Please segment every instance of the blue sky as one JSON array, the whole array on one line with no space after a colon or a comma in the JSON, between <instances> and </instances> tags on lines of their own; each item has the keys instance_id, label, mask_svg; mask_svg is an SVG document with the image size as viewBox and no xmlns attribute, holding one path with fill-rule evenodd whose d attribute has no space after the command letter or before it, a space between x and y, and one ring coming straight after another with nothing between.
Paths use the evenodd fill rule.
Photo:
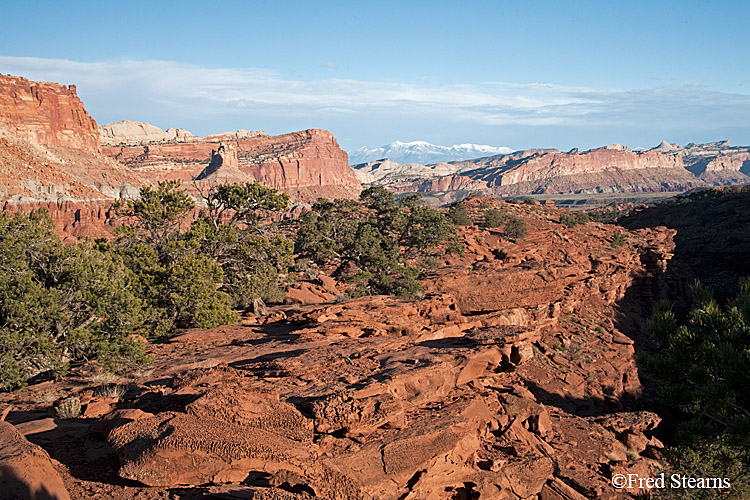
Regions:
<instances>
[{"instance_id":1,"label":"blue sky","mask_svg":"<svg viewBox=\"0 0 750 500\"><path fill-rule=\"evenodd\" d=\"M728 139L737 144L750 144L750 1L536 1L430 2L239 1L183 2L5 2L0 25L0 73L75 85L89 112L99 123L128 119L149 122L163 128L180 127L199 135L243 128L278 134L308 128L330 129L345 149L420 139L444 145L470 142L518 149L531 147L588 148L617 142L636 147L651 147L663 140L682 143Z\"/></svg>"}]
</instances>

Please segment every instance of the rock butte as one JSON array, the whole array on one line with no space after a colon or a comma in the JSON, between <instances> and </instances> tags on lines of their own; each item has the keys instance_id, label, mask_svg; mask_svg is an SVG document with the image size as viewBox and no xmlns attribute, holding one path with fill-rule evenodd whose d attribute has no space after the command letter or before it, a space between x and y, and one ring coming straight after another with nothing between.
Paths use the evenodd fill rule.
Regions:
<instances>
[{"instance_id":1,"label":"rock butte","mask_svg":"<svg viewBox=\"0 0 750 500\"><path fill-rule=\"evenodd\" d=\"M128 143L103 147L103 153L123 164L154 182L165 179L179 179L187 185L193 178L205 183L218 182L239 182L258 180L273 188L287 192L298 199L312 201L320 196L335 197L352 197L359 193L360 185L348 163L348 156L339 146L333 135L325 130L313 129L271 137L259 132L253 133L241 131L202 138L191 137L180 141L165 140L134 144Z\"/></svg>"}]
</instances>

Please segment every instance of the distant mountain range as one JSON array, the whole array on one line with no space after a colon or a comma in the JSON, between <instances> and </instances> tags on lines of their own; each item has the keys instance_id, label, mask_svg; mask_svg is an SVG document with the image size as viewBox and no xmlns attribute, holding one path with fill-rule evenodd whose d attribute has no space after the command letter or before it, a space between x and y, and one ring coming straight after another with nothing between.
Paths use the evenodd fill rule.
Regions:
<instances>
[{"instance_id":1,"label":"distant mountain range","mask_svg":"<svg viewBox=\"0 0 750 500\"><path fill-rule=\"evenodd\" d=\"M424 141L404 142L398 141L376 148L363 147L349 153L349 165L356 165L386 158L397 163L418 163L424 165L435 164L441 162L457 161L502 154L507 154L513 152L511 148L472 144L463 144L448 146L435 145Z\"/></svg>"},{"instance_id":2,"label":"distant mountain range","mask_svg":"<svg viewBox=\"0 0 750 500\"><path fill-rule=\"evenodd\" d=\"M353 166L358 178L365 185L383 185L398 193L410 193L417 192L434 199L434 204L443 204L461 199L470 193L486 196L501 197L530 195L638 193L680 192L690 189L718 185L744 184L750 181L750 146L733 146L727 141L681 146L665 142L649 150L633 151L629 147L617 144L581 152L577 148L565 153L554 149L534 149L465 160L428 165L414 163L402 164L389 160L377 160Z\"/></svg>"}]
</instances>

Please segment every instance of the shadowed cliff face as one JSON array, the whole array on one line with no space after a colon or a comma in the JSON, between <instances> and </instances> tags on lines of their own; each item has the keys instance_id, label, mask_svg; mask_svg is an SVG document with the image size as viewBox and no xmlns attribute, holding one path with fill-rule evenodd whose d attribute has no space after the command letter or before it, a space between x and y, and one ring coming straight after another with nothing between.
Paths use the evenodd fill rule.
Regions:
<instances>
[{"instance_id":1,"label":"shadowed cliff face","mask_svg":"<svg viewBox=\"0 0 750 500\"><path fill-rule=\"evenodd\" d=\"M24 78L0 75L0 128L6 128L17 137L38 144L82 149L96 152L100 151L99 135L96 123L88 114L77 95L75 85L66 86L55 83L30 81Z\"/></svg>"},{"instance_id":2,"label":"shadowed cliff face","mask_svg":"<svg viewBox=\"0 0 750 500\"><path fill-rule=\"evenodd\" d=\"M732 297L737 293L739 277L750 276L750 189L747 185L743 188L735 187L711 189L675 198L630 214L618 222L630 229L659 226L665 226L676 230L674 264L682 267L684 272L697 278L706 285L714 288L720 299ZM677 304L684 307L690 304Z\"/></svg>"}]
</instances>

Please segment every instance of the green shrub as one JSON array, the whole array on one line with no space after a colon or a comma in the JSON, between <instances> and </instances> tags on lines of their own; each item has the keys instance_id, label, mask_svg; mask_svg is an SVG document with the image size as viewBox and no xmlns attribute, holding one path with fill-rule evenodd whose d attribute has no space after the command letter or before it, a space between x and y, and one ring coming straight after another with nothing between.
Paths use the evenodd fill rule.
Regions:
<instances>
[{"instance_id":1,"label":"green shrub","mask_svg":"<svg viewBox=\"0 0 750 500\"><path fill-rule=\"evenodd\" d=\"M508 215L496 209L490 209L485 212L485 219L484 226L489 228L493 228L501 226L506 223L508 219Z\"/></svg>"},{"instance_id":2,"label":"green shrub","mask_svg":"<svg viewBox=\"0 0 750 500\"><path fill-rule=\"evenodd\" d=\"M720 438L701 441L690 446L685 445L665 448L664 453L666 464L664 472L669 481L674 473L682 476L696 478L729 478L731 488L704 489L696 488L668 487L658 491L653 498L667 500L699 500L710 499L745 500L750 498L750 483L746 480L748 473L748 452L746 446L740 446L732 444Z\"/></svg>"},{"instance_id":3,"label":"green shrub","mask_svg":"<svg viewBox=\"0 0 750 500\"><path fill-rule=\"evenodd\" d=\"M711 290L696 282L692 289L694 306L684 322L679 320L668 302L660 302L646 328L655 345L654 353L640 355L637 361L642 372L658 383L657 395L662 404L669 408L677 418L677 446L668 450L667 457L671 470L693 477L732 477L732 491L723 493L720 498L748 499L750 484L740 478L750 473L750 393L750 280L741 280L739 294L723 308L715 301ZM664 495L664 498L705 498L687 490L680 490Z\"/></svg>"},{"instance_id":4,"label":"green shrub","mask_svg":"<svg viewBox=\"0 0 750 500\"><path fill-rule=\"evenodd\" d=\"M184 191L180 189L180 180L173 181L159 182L156 188L147 186L140 189L139 198L134 200L118 201L114 206L116 213L127 221L133 232L139 232L142 239L155 246L160 252L164 251L169 238L178 230L181 222L189 212L195 208L195 204L191 197Z\"/></svg>"},{"instance_id":5,"label":"green shrub","mask_svg":"<svg viewBox=\"0 0 750 500\"><path fill-rule=\"evenodd\" d=\"M238 316L231 308L229 296L225 293L217 291L217 284L222 282L223 272L220 265L208 256L187 254L171 267L168 279L165 285L169 299L170 313L174 321L174 325L179 328L199 327L206 328L238 321Z\"/></svg>"},{"instance_id":6,"label":"green shrub","mask_svg":"<svg viewBox=\"0 0 750 500\"><path fill-rule=\"evenodd\" d=\"M297 252L321 265L334 265L338 276L356 285L349 295L386 294L402 296L418 296L424 291L417 279L422 272L433 267L438 257L448 252L460 251L455 233L455 228L448 218L436 210L425 206L419 196L408 196L396 201L392 193L380 186L364 190L360 197L362 206L347 200L320 200L301 218L296 244Z\"/></svg>"},{"instance_id":7,"label":"green shrub","mask_svg":"<svg viewBox=\"0 0 750 500\"><path fill-rule=\"evenodd\" d=\"M357 226L367 217L361 211L361 205L351 200L338 199L331 201L319 198L310 211L304 212L300 218L300 225L295 244L295 252L308 256L314 262L340 264L342 260L343 249L353 244L353 239Z\"/></svg>"},{"instance_id":8,"label":"green shrub","mask_svg":"<svg viewBox=\"0 0 750 500\"><path fill-rule=\"evenodd\" d=\"M87 243L64 245L52 229L52 222L46 210L41 210L31 216L0 214L0 326L0 391L22 386L28 378L43 373L59 376L65 372L70 361L94 360L111 372L147 362L142 345L127 339L132 332L148 336L145 323L149 313L147 305L138 294L137 279L118 255L101 251L97 246Z\"/></svg>"},{"instance_id":9,"label":"green shrub","mask_svg":"<svg viewBox=\"0 0 750 500\"><path fill-rule=\"evenodd\" d=\"M255 299L259 298L265 302L277 302L283 299L285 292L283 287L282 278L294 262L292 242L284 237L257 234L257 226L242 227L222 224L214 225L209 218L198 218L184 236L187 246L196 248L199 253L210 257L221 266L223 277L218 289L228 295L233 307L245 308L250 307Z\"/></svg>"},{"instance_id":10,"label":"green shrub","mask_svg":"<svg viewBox=\"0 0 750 500\"><path fill-rule=\"evenodd\" d=\"M233 308L248 308L257 300L268 302L280 301L286 293L282 281L293 261L293 242L273 233L273 225L267 223L273 214L288 208L288 195L280 193L257 182L214 186L202 193L207 207L203 214L191 223L188 231L180 232L178 228L188 226L184 219L192 202L176 183L159 184L158 189L144 188L140 194L148 203L136 200L120 207L120 212L129 217L132 225L120 227L114 248L136 274L141 294L150 304L152 313L149 320L153 330L162 336L178 328L201 327L207 328L237 321ZM164 205L161 209L156 208L160 202ZM154 237L153 227L159 228Z\"/></svg>"},{"instance_id":11,"label":"green shrub","mask_svg":"<svg viewBox=\"0 0 750 500\"><path fill-rule=\"evenodd\" d=\"M460 203L449 208L447 216L455 225L466 226L473 225L474 223L473 219L470 216L465 205Z\"/></svg>"},{"instance_id":12,"label":"green shrub","mask_svg":"<svg viewBox=\"0 0 750 500\"><path fill-rule=\"evenodd\" d=\"M526 236L528 232L526 225L524 221L516 217L511 217L506 224L503 232L503 236L511 240L517 240L522 238Z\"/></svg>"},{"instance_id":13,"label":"green shrub","mask_svg":"<svg viewBox=\"0 0 750 500\"><path fill-rule=\"evenodd\" d=\"M613 235L611 242L611 245L616 248L623 246L626 242L627 241L626 236L626 235L618 230L616 230Z\"/></svg>"},{"instance_id":14,"label":"green shrub","mask_svg":"<svg viewBox=\"0 0 750 500\"><path fill-rule=\"evenodd\" d=\"M568 227L574 227L578 225L582 225L588 223L590 219L588 215L584 212L576 212L571 214L569 213L565 213L561 214L560 219L560 223L565 225Z\"/></svg>"},{"instance_id":15,"label":"green shrub","mask_svg":"<svg viewBox=\"0 0 750 500\"><path fill-rule=\"evenodd\" d=\"M612 224L616 223L619 218L624 214L619 208L606 208L604 209L600 209L589 211L588 215L590 219L596 222L608 224Z\"/></svg>"},{"instance_id":16,"label":"green shrub","mask_svg":"<svg viewBox=\"0 0 750 500\"><path fill-rule=\"evenodd\" d=\"M224 224L231 226L243 224L252 229L257 229L261 221L270 217L275 213L283 212L288 209L289 196L265 185L257 181L243 183L225 184L214 186L202 194L204 200L208 208L208 219L212 221L215 227Z\"/></svg>"}]
</instances>

